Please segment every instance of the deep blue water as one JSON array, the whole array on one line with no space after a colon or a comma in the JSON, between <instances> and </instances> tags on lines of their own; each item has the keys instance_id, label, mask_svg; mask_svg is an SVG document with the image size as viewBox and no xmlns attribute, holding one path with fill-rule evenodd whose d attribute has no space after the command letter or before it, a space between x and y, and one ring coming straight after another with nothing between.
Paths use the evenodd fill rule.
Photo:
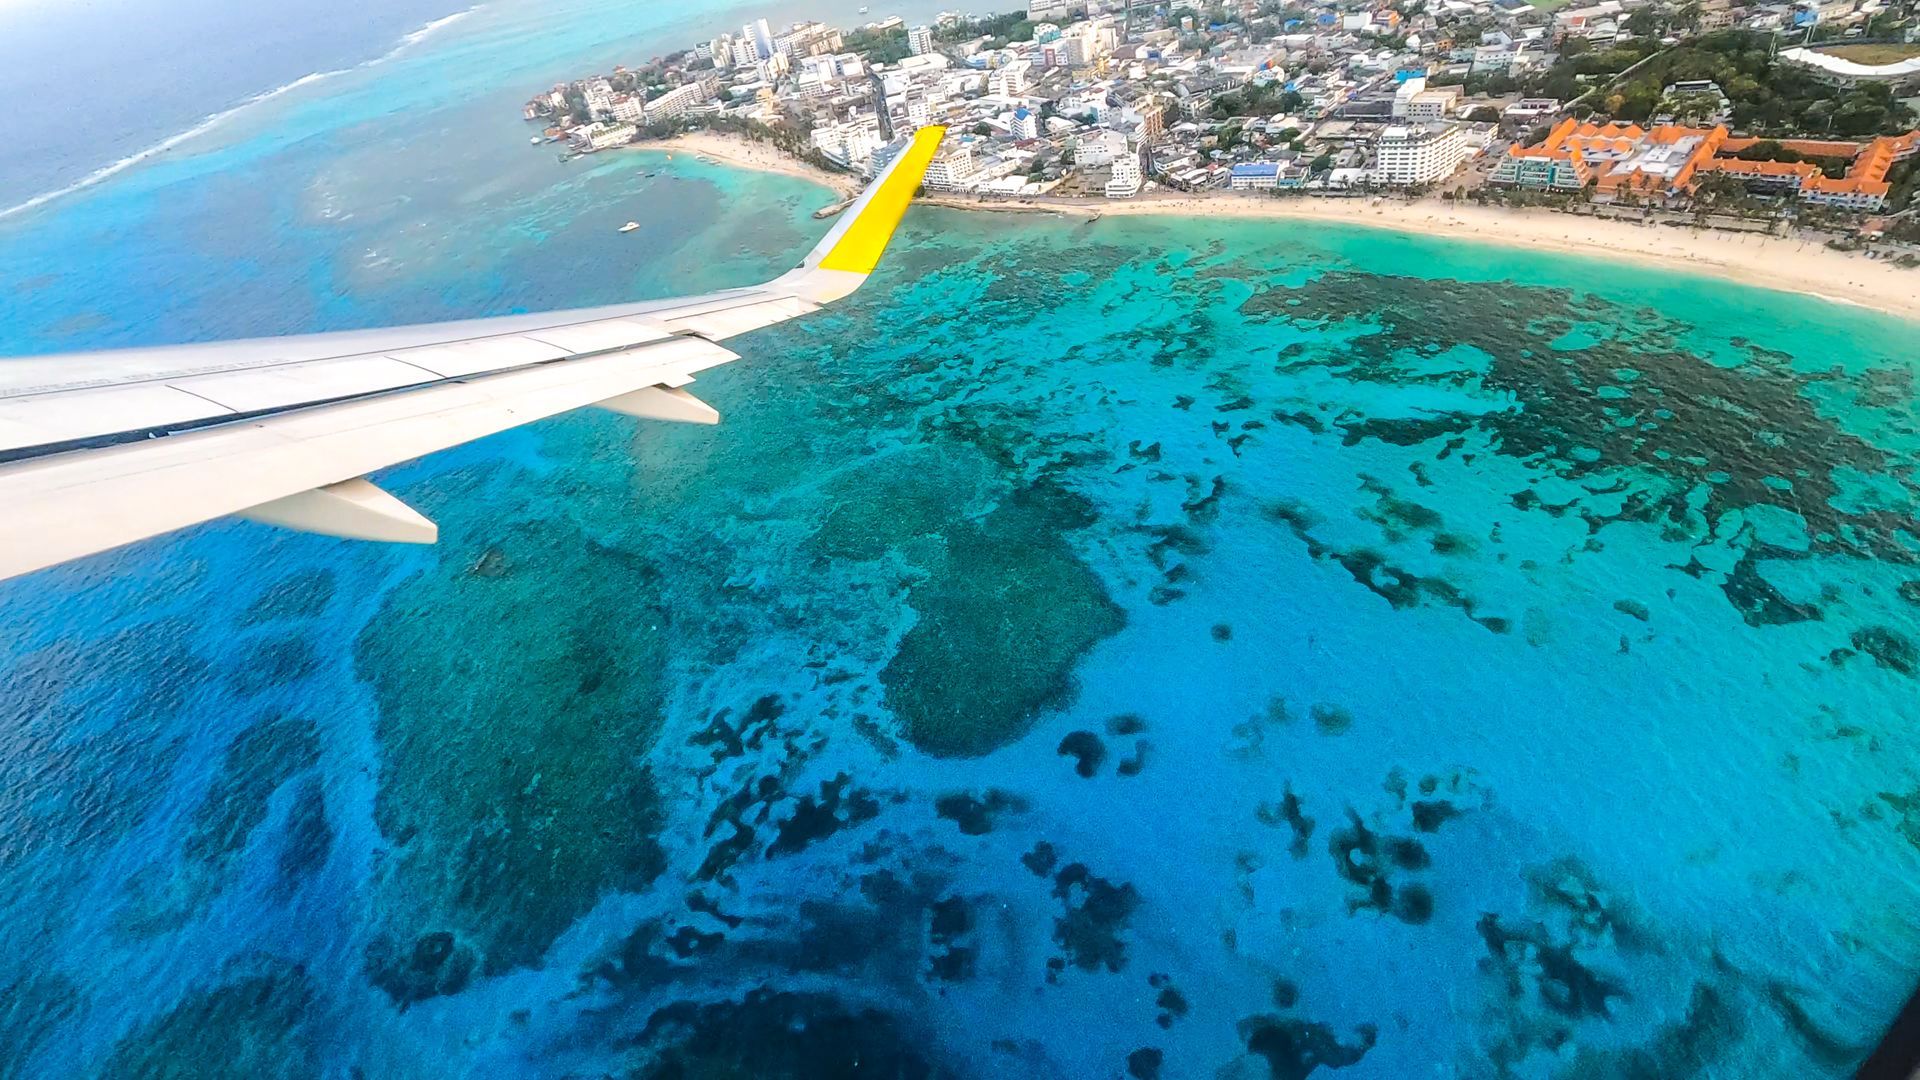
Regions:
<instances>
[{"instance_id":1,"label":"deep blue water","mask_svg":"<svg viewBox=\"0 0 1920 1080\"><path fill-rule=\"evenodd\" d=\"M434 549L377 548L222 522L0 587L0 1076L845 1075L1076 1076L1841 1076L1860 1058L1920 972L1920 748L1909 726L1920 623L1911 324L1699 279L1360 230L1209 220L1079 222L918 209L868 288L829 311L731 343L744 358L699 380L726 422L699 431L579 413L393 469L378 479L442 524ZM0 354L353 326L595 303L751 282L790 266L822 231L820 188L642 153L563 165L527 146L516 104L541 84L757 15L577 4L490 5L405 54L248 109L208 139L0 225Z\"/></svg>"}]
</instances>

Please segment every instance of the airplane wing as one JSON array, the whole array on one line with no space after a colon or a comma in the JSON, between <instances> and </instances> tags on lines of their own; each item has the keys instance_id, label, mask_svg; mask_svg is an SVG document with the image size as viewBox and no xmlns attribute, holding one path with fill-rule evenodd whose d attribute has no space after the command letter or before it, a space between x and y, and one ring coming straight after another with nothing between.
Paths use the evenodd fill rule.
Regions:
<instances>
[{"instance_id":1,"label":"airplane wing","mask_svg":"<svg viewBox=\"0 0 1920 1080\"><path fill-rule=\"evenodd\" d=\"M797 268L767 283L692 297L409 327L0 360L0 580L226 515L352 538L429 543L438 537L433 524L363 478L369 472L575 408L594 405L645 418L716 424L719 414L684 390L697 372L739 358L716 342L815 310L854 291L876 266L945 132L922 127Z\"/></svg>"}]
</instances>

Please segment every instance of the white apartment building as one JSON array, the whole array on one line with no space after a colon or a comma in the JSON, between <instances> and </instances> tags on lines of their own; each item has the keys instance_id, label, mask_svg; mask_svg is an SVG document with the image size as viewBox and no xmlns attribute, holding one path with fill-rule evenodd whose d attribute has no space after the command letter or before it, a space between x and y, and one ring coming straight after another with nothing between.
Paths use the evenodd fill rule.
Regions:
<instances>
[{"instance_id":1,"label":"white apartment building","mask_svg":"<svg viewBox=\"0 0 1920 1080\"><path fill-rule=\"evenodd\" d=\"M1435 182L1453 174L1468 157L1468 149L1464 136L1458 126L1448 125L1441 127L1392 126L1382 130L1376 148L1376 170L1384 183L1410 186Z\"/></svg>"},{"instance_id":2,"label":"white apartment building","mask_svg":"<svg viewBox=\"0 0 1920 1080\"><path fill-rule=\"evenodd\" d=\"M837 124L830 124L815 128L812 134L812 142L821 151L851 166L863 168L884 143L879 134L877 123L871 117Z\"/></svg>"},{"instance_id":3,"label":"white apartment building","mask_svg":"<svg viewBox=\"0 0 1920 1080\"><path fill-rule=\"evenodd\" d=\"M960 191L972 186L976 170L971 146L964 142L948 144L929 164L923 180L924 185L930 190L941 191Z\"/></svg>"},{"instance_id":4,"label":"white apartment building","mask_svg":"<svg viewBox=\"0 0 1920 1080\"><path fill-rule=\"evenodd\" d=\"M1011 133L1017 139L1025 140L1037 138L1039 132L1037 115L1023 106L1014 111L1010 124Z\"/></svg>"},{"instance_id":5,"label":"white apartment building","mask_svg":"<svg viewBox=\"0 0 1920 1080\"><path fill-rule=\"evenodd\" d=\"M722 34L709 43L710 55L717 70L725 70L733 66L734 54L733 37L729 34Z\"/></svg>"},{"instance_id":6,"label":"white apartment building","mask_svg":"<svg viewBox=\"0 0 1920 1080\"><path fill-rule=\"evenodd\" d=\"M1133 153L1125 153L1113 159L1111 176L1105 188L1105 195L1110 198L1131 198L1138 194L1144 184L1144 179L1138 155Z\"/></svg>"},{"instance_id":7,"label":"white apartment building","mask_svg":"<svg viewBox=\"0 0 1920 1080\"><path fill-rule=\"evenodd\" d=\"M916 95L907 98L905 104L905 113L909 126L916 130L931 123L932 115L932 103L925 97Z\"/></svg>"},{"instance_id":8,"label":"white apartment building","mask_svg":"<svg viewBox=\"0 0 1920 1080\"><path fill-rule=\"evenodd\" d=\"M594 80L583 89L583 97L590 116L597 119L610 116L613 108L613 92L610 83L604 80Z\"/></svg>"},{"instance_id":9,"label":"white apartment building","mask_svg":"<svg viewBox=\"0 0 1920 1080\"><path fill-rule=\"evenodd\" d=\"M1443 121L1450 118L1458 106L1460 95L1457 88L1447 87L1425 90L1412 96L1407 105L1406 119L1415 123L1430 123Z\"/></svg>"},{"instance_id":10,"label":"white apartment building","mask_svg":"<svg viewBox=\"0 0 1920 1080\"><path fill-rule=\"evenodd\" d=\"M707 95L697 83L690 83L672 89L644 104L645 122L654 123L672 119L686 113L689 107L705 99Z\"/></svg>"},{"instance_id":11,"label":"white apartment building","mask_svg":"<svg viewBox=\"0 0 1920 1080\"><path fill-rule=\"evenodd\" d=\"M1021 96L1026 90L1026 76L1031 64L1025 60L1014 60L991 71L987 76L988 94L1008 98Z\"/></svg>"},{"instance_id":12,"label":"white apartment building","mask_svg":"<svg viewBox=\"0 0 1920 1080\"><path fill-rule=\"evenodd\" d=\"M624 123L639 124L645 122L645 113L643 101L631 95L622 95L613 99L611 110L613 121Z\"/></svg>"},{"instance_id":13,"label":"white apartment building","mask_svg":"<svg viewBox=\"0 0 1920 1080\"><path fill-rule=\"evenodd\" d=\"M1088 168L1100 167L1111 163L1128 152L1126 137L1119 132L1102 129L1079 137L1075 142L1074 159L1076 165Z\"/></svg>"},{"instance_id":14,"label":"white apartment building","mask_svg":"<svg viewBox=\"0 0 1920 1080\"><path fill-rule=\"evenodd\" d=\"M766 18L742 26L742 36L753 44L756 54L755 59L763 60L771 58L775 53L771 30Z\"/></svg>"},{"instance_id":15,"label":"white apartment building","mask_svg":"<svg viewBox=\"0 0 1920 1080\"><path fill-rule=\"evenodd\" d=\"M758 64L759 58L757 49L751 38L742 38L732 41L733 57L733 67L752 68Z\"/></svg>"},{"instance_id":16,"label":"white apartment building","mask_svg":"<svg viewBox=\"0 0 1920 1080\"><path fill-rule=\"evenodd\" d=\"M637 129L631 124L615 124L597 123L582 129L578 129L575 142L587 151L596 151L629 143L637 133Z\"/></svg>"},{"instance_id":17,"label":"white apartment building","mask_svg":"<svg viewBox=\"0 0 1920 1080\"><path fill-rule=\"evenodd\" d=\"M933 38L931 28L923 25L911 28L908 32L908 44L912 55L924 55L933 51Z\"/></svg>"}]
</instances>

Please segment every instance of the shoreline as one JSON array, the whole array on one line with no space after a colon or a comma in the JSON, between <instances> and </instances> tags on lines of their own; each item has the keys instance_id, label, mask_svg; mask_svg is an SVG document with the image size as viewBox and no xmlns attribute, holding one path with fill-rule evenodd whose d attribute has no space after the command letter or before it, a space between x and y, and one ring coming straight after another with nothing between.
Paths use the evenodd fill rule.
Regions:
<instances>
[{"instance_id":1,"label":"shoreline","mask_svg":"<svg viewBox=\"0 0 1920 1080\"><path fill-rule=\"evenodd\" d=\"M1910 320L1920 320L1920 270L1829 248L1817 241L1692 227L1635 223L1541 209L1509 209L1447 203L1435 198L1413 201L1361 198L1279 197L1221 192L1217 194L1158 193L1104 202L1031 199L1000 202L949 196L931 196L920 201L956 209L1026 213L1058 213L1095 219L1105 216L1198 216L1321 222L1481 243L1509 249L1541 251L1713 277L1732 282L1872 310Z\"/></svg>"},{"instance_id":2,"label":"shoreline","mask_svg":"<svg viewBox=\"0 0 1920 1080\"><path fill-rule=\"evenodd\" d=\"M830 189L843 199L858 195L862 186L861 179L851 174L834 173L803 161L776 148L742 138L710 131L697 131L679 134L667 139L636 143L624 149L665 154L688 153L711 162L808 181Z\"/></svg>"},{"instance_id":3,"label":"shoreline","mask_svg":"<svg viewBox=\"0 0 1920 1080\"><path fill-rule=\"evenodd\" d=\"M1109 216L1198 216L1330 223L1480 243L1517 250L1548 252L1718 278L1745 286L1790 293L1920 321L1920 270L1831 249L1818 241L1663 224L1641 224L1541 209L1509 209L1445 202L1435 197L1412 201L1383 198L1282 197L1223 192L1205 194L1154 192L1128 200L1021 198L989 200L966 196L928 194L915 200L923 204L973 212L1058 214L1093 219ZM696 132L636 148L660 151L680 149L726 164L790 176L825 186L844 197L859 192L859 180L806 164L772 147L713 132Z\"/></svg>"}]
</instances>

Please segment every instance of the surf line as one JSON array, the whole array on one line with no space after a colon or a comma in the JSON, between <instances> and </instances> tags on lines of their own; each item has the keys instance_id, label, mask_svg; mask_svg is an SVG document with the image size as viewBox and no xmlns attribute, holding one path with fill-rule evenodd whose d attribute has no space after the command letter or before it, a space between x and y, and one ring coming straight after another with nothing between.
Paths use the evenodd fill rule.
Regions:
<instances>
[{"instance_id":1,"label":"surf line","mask_svg":"<svg viewBox=\"0 0 1920 1080\"><path fill-rule=\"evenodd\" d=\"M96 185L143 162L169 151L212 130L242 111L319 82L396 59L440 30L470 16L486 5L480 4L433 21L403 36L396 46L381 56L352 67L310 73L281 86L256 94L227 109L209 115L192 127L98 169L64 187L36 195L20 203L0 210L0 220L25 212Z\"/></svg>"}]
</instances>

